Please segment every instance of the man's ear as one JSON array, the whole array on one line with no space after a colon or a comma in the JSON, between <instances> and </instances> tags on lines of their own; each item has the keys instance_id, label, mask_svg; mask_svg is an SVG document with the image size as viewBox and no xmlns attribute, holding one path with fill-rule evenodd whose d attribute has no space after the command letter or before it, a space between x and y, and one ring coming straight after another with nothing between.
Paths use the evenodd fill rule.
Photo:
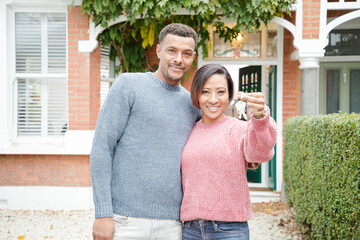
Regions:
<instances>
[{"instance_id":1,"label":"man's ear","mask_svg":"<svg viewBox=\"0 0 360 240\"><path fill-rule=\"evenodd\" d=\"M160 53L161 49L159 48L161 48L159 44L157 44L156 49L156 53L159 60L160 58Z\"/></svg>"}]
</instances>

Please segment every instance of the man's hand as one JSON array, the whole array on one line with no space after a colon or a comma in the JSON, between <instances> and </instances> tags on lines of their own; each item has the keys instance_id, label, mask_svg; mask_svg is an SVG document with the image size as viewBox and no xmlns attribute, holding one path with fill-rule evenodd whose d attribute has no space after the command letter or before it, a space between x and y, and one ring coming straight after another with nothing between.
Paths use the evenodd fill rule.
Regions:
<instances>
[{"instance_id":1,"label":"man's hand","mask_svg":"<svg viewBox=\"0 0 360 240\"><path fill-rule=\"evenodd\" d=\"M93 239L96 240L113 240L114 235L115 231L113 220L113 218L107 217L105 218L101 218L95 219L95 221L93 225Z\"/></svg>"},{"instance_id":2,"label":"man's hand","mask_svg":"<svg viewBox=\"0 0 360 240\"><path fill-rule=\"evenodd\" d=\"M237 98L240 100L247 102L247 107L249 107L251 108L251 112L255 118L261 119L261 118L265 117L265 102L263 93L259 92L248 93L242 92L238 92Z\"/></svg>"}]
</instances>

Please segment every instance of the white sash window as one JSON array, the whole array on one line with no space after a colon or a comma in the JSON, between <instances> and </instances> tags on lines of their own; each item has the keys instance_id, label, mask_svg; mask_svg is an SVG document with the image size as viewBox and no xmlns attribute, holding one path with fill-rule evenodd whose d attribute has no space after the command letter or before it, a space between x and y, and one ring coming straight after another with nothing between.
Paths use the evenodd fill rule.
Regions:
<instances>
[{"instance_id":1,"label":"white sash window","mask_svg":"<svg viewBox=\"0 0 360 240\"><path fill-rule=\"evenodd\" d=\"M16 98L17 136L40 136L44 137L49 136L64 135L67 129L68 117L68 85L66 75L66 13L41 13L17 12L15 15L15 75L16 79L15 84Z\"/></svg>"}]
</instances>

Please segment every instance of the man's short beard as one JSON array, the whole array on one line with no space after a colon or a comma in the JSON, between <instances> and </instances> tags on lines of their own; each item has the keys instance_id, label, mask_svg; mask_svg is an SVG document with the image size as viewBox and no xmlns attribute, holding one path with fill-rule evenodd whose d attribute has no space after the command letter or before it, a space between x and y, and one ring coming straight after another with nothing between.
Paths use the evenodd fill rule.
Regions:
<instances>
[{"instance_id":1,"label":"man's short beard","mask_svg":"<svg viewBox=\"0 0 360 240\"><path fill-rule=\"evenodd\" d=\"M166 76L168 80L176 82L180 82L182 80L186 73L185 73L180 77L182 78L176 79L175 79L169 76L171 75L167 72Z\"/></svg>"}]
</instances>

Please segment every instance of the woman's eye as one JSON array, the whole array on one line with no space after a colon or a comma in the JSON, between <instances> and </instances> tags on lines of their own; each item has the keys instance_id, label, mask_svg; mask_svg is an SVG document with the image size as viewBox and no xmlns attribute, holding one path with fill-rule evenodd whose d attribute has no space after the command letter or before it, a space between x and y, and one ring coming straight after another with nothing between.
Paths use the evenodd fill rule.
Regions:
<instances>
[{"instance_id":1,"label":"woman's eye","mask_svg":"<svg viewBox=\"0 0 360 240\"><path fill-rule=\"evenodd\" d=\"M225 93L225 91L218 91L218 95L224 95Z\"/></svg>"},{"instance_id":2,"label":"woman's eye","mask_svg":"<svg viewBox=\"0 0 360 240\"><path fill-rule=\"evenodd\" d=\"M206 91L202 91L202 94L208 94L210 92Z\"/></svg>"}]
</instances>

